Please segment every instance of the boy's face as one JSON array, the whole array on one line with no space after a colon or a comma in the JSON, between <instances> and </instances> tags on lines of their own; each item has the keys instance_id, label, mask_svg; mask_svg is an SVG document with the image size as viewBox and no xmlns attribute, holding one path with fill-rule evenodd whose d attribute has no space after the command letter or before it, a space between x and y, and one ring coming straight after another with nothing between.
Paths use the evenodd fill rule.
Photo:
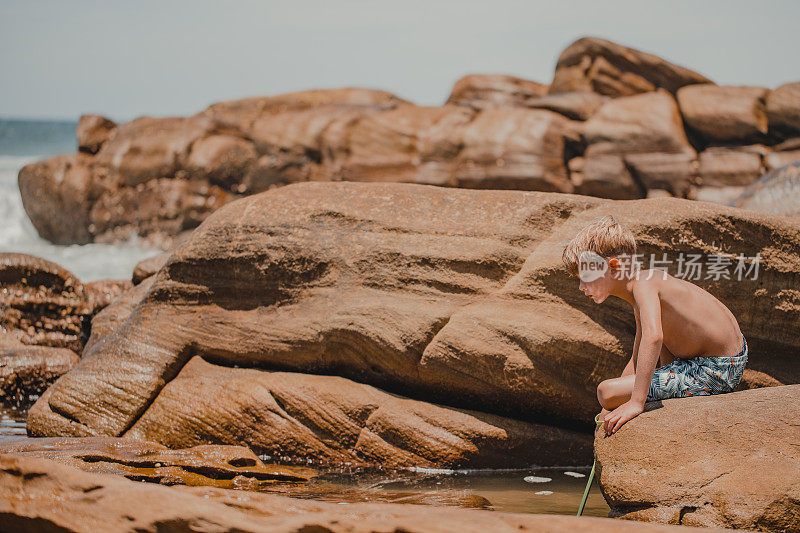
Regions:
<instances>
[{"instance_id":1,"label":"boy's face","mask_svg":"<svg viewBox=\"0 0 800 533\"><path fill-rule=\"evenodd\" d=\"M596 303L601 304L611 293L616 284L615 275L619 267L619 260L613 257L607 262L601 258L598 260L590 258L585 262L581 262L579 268L579 289L581 290Z\"/></svg>"}]
</instances>

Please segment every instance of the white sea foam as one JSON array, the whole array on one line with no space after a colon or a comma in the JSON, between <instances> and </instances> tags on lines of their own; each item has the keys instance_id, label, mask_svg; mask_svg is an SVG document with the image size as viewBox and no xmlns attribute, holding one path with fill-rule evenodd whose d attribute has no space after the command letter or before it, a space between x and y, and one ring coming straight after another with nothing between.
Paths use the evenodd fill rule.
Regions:
<instances>
[{"instance_id":1,"label":"white sea foam","mask_svg":"<svg viewBox=\"0 0 800 533\"><path fill-rule=\"evenodd\" d=\"M564 475L576 478L582 478L587 476L585 474L571 471L566 471L565 473L564 471Z\"/></svg>"},{"instance_id":2,"label":"white sea foam","mask_svg":"<svg viewBox=\"0 0 800 533\"><path fill-rule=\"evenodd\" d=\"M552 481L552 478L547 477L531 476L527 476L523 478L525 482L532 483L546 483Z\"/></svg>"},{"instance_id":3,"label":"white sea foam","mask_svg":"<svg viewBox=\"0 0 800 533\"><path fill-rule=\"evenodd\" d=\"M535 495L552 495L553 493L553 491L543 490L544 491L539 491L535 492Z\"/></svg>"},{"instance_id":4,"label":"white sea foam","mask_svg":"<svg viewBox=\"0 0 800 533\"><path fill-rule=\"evenodd\" d=\"M18 172L25 164L41 159L41 156L22 156L0 155L0 252L14 252L30 254L50 260L69 270L83 281L91 281L108 278L129 278L136 263L160 252L133 243L120 245L89 244L85 245L57 246L41 238L38 234L24 211L17 183Z\"/></svg>"}]
</instances>

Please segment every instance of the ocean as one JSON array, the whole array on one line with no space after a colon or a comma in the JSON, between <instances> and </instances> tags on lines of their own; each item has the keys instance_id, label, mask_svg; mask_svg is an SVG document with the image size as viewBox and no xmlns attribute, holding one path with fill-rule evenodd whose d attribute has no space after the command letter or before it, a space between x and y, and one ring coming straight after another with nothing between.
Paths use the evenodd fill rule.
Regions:
<instances>
[{"instance_id":1,"label":"ocean","mask_svg":"<svg viewBox=\"0 0 800 533\"><path fill-rule=\"evenodd\" d=\"M119 279L130 278L134 267L141 260L161 252L133 243L120 245L93 244L64 246L52 244L40 237L24 211L17 183L18 172L26 164L55 155L74 152L78 149L75 131L78 122L9 120L0 119L0 252L14 252L30 254L52 261L67 269L84 282L106 279Z\"/></svg>"}]
</instances>

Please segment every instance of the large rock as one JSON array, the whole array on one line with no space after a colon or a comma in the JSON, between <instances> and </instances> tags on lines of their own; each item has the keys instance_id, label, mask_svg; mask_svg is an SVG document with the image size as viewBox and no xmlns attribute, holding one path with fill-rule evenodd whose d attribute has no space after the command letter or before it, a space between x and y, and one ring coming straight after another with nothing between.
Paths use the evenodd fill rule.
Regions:
<instances>
[{"instance_id":1,"label":"large rock","mask_svg":"<svg viewBox=\"0 0 800 533\"><path fill-rule=\"evenodd\" d=\"M59 156L25 166L20 170L18 182L24 208L29 218L40 236L56 244L86 244L93 240L90 211L93 205L90 191L93 186L93 178L90 166L93 157L84 153Z\"/></svg>"},{"instance_id":2,"label":"large rock","mask_svg":"<svg viewBox=\"0 0 800 533\"><path fill-rule=\"evenodd\" d=\"M706 143L744 143L757 142L764 139L768 131L768 125L764 102L768 89L758 87L702 85L692 85L678 90L677 97L681 113L689 128Z\"/></svg>"},{"instance_id":3,"label":"large rock","mask_svg":"<svg viewBox=\"0 0 800 533\"><path fill-rule=\"evenodd\" d=\"M663 88L674 93L683 86L711 82L707 78L690 70L673 64L661 58L599 38L585 37L571 44L559 56L553 81L548 91L552 94L575 91L594 92L613 97L626 96Z\"/></svg>"},{"instance_id":4,"label":"large rock","mask_svg":"<svg viewBox=\"0 0 800 533\"><path fill-rule=\"evenodd\" d=\"M795 531L800 529L800 453L797 446L800 436L797 414L800 410L800 385L759 389L715 396L665 400L654 410L646 412L626 424L614 435L606 438L602 428L597 431L595 447L603 493L614 515L632 519L685 525L768 531Z\"/></svg>"},{"instance_id":5,"label":"large rock","mask_svg":"<svg viewBox=\"0 0 800 533\"><path fill-rule=\"evenodd\" d=\"M478 109L496 106L515 106L524 107L529 101L547 94L548 85L508 75L484 75L474 74L462 77L456 82L446 103L469 106Z\"/></svg>"},{"instance_id":6,"label":"large rock","mask_svg":"<svg viewBox=\"0 0 800 533\"><path fill-rule=\"evenodd\" d=\"M307 183L284 187L248 198L215 213L176 250L127 319L87 350L81 364L54 384L30 412L29 429L37 435L122 435L134 431L153 439L191 439L196 428L209 443L245 439L254 446L282 441L286 455L303 455L307 449L372 450L382 458L394 454L399 460L460 463L499 461L494 451L513 449L498 428L507 420L478 424L483 414L455 412L445 406L572 428L589 422L597 410L596 387L601 380L620 374L632 348L634 325L629 307L620 300L597 307L586 300L561 265L562 246L585 224L611 212L638 236L641 253L744 254L751 270L753 257L760 253L757 275L701 279L696 282L720 298L737 317L752 349L750 367L786 384L800 381L796 360L800 310L792 287L800 268L800 228L785 220L727 207L675 199L616 201L560 194L461 190L406 184ZM287 391L270 372L333 374L415 400L441 404L442 408L400 402L360 385L305 376L284 376L295 392ZM191 393L207 414L199 421L179 413ZM337 413L347 430L332 431L322 412ZM443 442L418 452L433 426ZM230 427L217 423L237 413L249 413ZM225 384L260 394L226 395ZM529 430L543 444L551 441L538 429ZM296 428L292 441L282 437L283 428ZM478 428L461 435L460 426ZM423 425L421 416L437 413Z\"/></svg>"},{"instance_id":7,"label":"large rock","mask_svg":"<svg viewBox=\"0 0 800 533\"><path fill-rule=\"evenodd\" d=\"M176 236L199 225L213 210L241 196L257 193L274 187L304 181L400 181L448 186L572 192L572 185L567 177L565 143L577 143L578 135L570 120L550 110L503 107L478 111L467 106L418 107L384 92L356 89L305 92L216 104L189 118L140 118L113 128L95 155L62 156L25 166L18 176L24 207L42 237L57 243L117 242L137 235L164 249L176 245ZM592 103L561 102L562 107L580 114ZM558 108L558 101L541 106Z\"/></svg>"},{"instance_id":8,"label":"large rock","mask_svg":"<svg viewBox=\"0 0 800 533\"><path fill-rule=\"evenodd\" d=\"M21 344L14 346L0 346L0 404L20 408L24 408L31 405L46 389L50 384L77 364L80 359L78 355L71 350L64 348L55 348L40 346L28 346Z\"/></svg>"},{"instance_id":9,"label":"large rock","mask_svg":"<svg viewBox=\"0 0 800 533\"><path fill-rule=\"evenodd\" d=\"M0 328L9 332L24 344L67 348L79 353L88 337L91 317L102 307L101 298L92 298L84 285L72 274L55 263L26 254L0 253L0 311Z\"/></svg>"},{"instance_id":10,"label":"large rock","mask_svg":"<svg viewBox=\"0 0 800 533\"><path fill-rule=\"evenodd\" d=\"M731 204L737 207L774 215L793 217L800 217L800 161L779 168L768 172L755 183L747 187Z\"/></svg>"},{"instance_id":11,"label":"large rock","mask_svg":"<svg viewBox=\"0 0 800 533\"><path fill-rule=\"evenodd\" d=\"M43 459L5 455L0 457L0 514L3 518L3 530L9 533L27 533L31 531L56 531L68 533L125 532L170 532L201 531L239 533L278 533L323 531L334 533L364 533L380 531L483 533L487 531L506 533L523 531L538 532L567 531L579 533L598 532L707 532L711 531L617 521L606 518L504 513L477 510L413 505L365 503L342 505L247 491L235 491L204 487L169 487L139 483L112 476L86 472Z\"/></svg>"},{"instance_id":12,"label":"large rock","mask_svg":"<svg viewBox=\"0 0 800 533\"><path fill-rule=\"evenodd\" d=\"M80 152L85 152L91 154L97 153L108 138L110 133L117 125L112 121L104 117L97 115L81 115L79 123L76 132L78 143L78 148Z\"/></svg>"},{"instance_id":13,"label":"large rock","mask_svg":"<svg viewBox=\"0 0 800 533\"><path fill-rule=\"evenodd\" d=\"M766 152L763 147L738 147L734 148L722 147L711 147L701 152L699 159L699 177L698 184L707 187L744 186L752 184L759 179L764 172L764 159Z\"/></svg>"},{"instance_id":14,"label":"large rock","mask_svg":"<svg viewBox=\"0 0 800 533\"><path fill-rule=\"evenodd\" d=\"M587 146L582 184L576 188L576 192L618 199L645 197L649 189L664 189L676 196L685 196L696 177L696 154L689 143L683 128L680 113L672 95L665 91L658 91L645 94L614 99L608 102L586 122L583 133Z\"/></svg>"},{"instance_id":15,"label":"large rock","mask_svg":"<svg viewBox=\"0 0 800 533\"><path fill-rule=\"evenodd\" d=\"M782 85L767 95L766 100L766 112L769 122L769 127L772 133L779 137L795 137L800 135L800 82L795 82Z\"/></svg>"}]
</instances>

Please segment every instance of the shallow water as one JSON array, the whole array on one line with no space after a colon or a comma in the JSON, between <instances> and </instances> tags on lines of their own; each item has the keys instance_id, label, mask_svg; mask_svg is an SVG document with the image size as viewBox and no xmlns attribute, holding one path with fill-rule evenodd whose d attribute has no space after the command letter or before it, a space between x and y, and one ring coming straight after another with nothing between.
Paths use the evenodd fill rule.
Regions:
<instances>
[{"instance_id":1,"label":"shallow water","mask_svg":"<svg viewBox=\"0 0 800 533\"><path fill-rule=\"evenodd\" d=\"M352 469L348 471L321 469L319 465L313 466L323 474L308 484L274 483L257 487L241 487L297 497L336 503L377 502L406 503L478 508L507 512L558 514L576 514L590 471L590 467L536 468L517 470L444 470L424 469L385 471L381 472ZM0 443L26 437L25 423L26 411L0 408ZM586 516L607 516L609 510L595 479L584 512Z\"/></svg>"}]
</instances>

